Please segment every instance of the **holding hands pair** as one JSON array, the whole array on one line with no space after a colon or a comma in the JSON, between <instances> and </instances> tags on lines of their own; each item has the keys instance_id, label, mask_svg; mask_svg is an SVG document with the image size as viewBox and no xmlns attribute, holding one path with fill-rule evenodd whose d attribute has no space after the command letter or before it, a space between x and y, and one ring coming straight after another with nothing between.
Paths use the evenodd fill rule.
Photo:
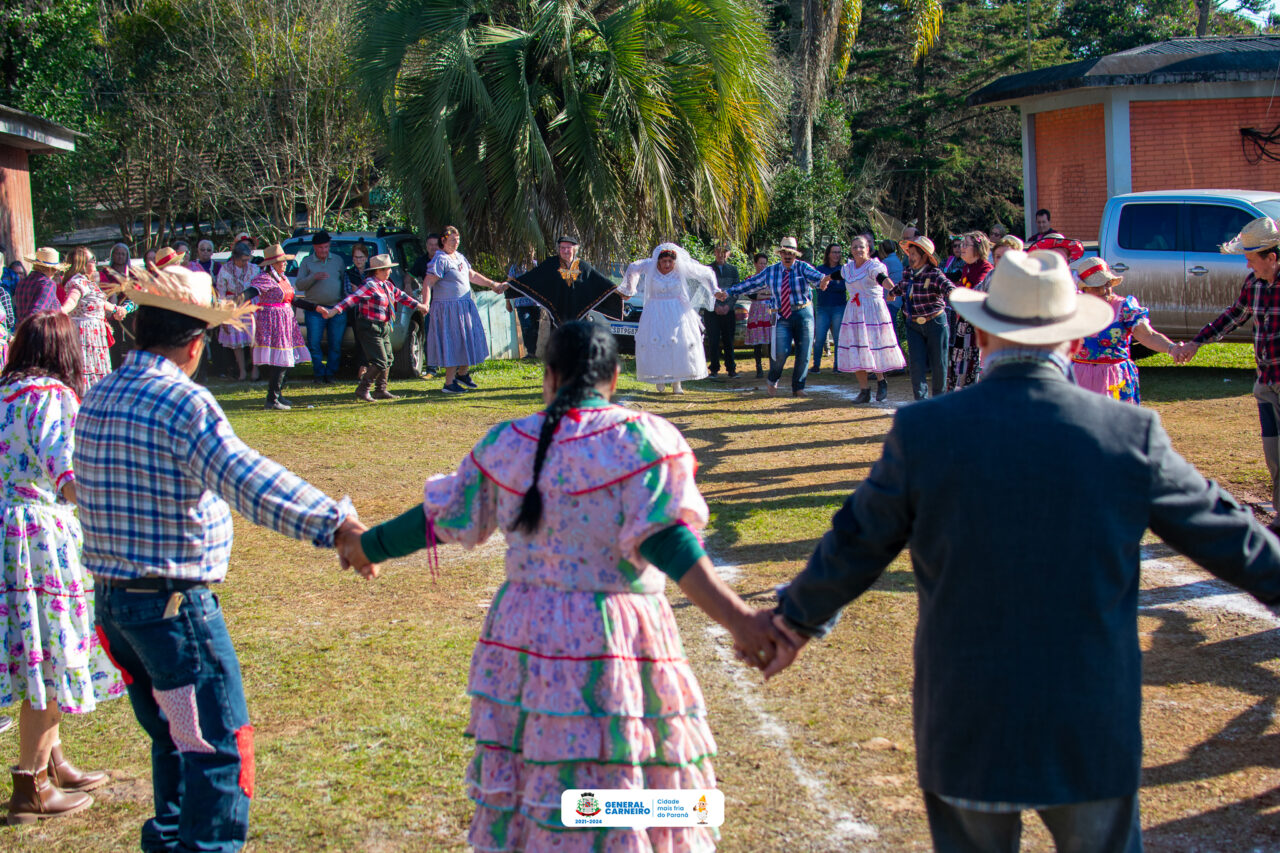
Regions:
<instances>
[{"instance_id":1,"label":"holding hands pair","mask_svg":"<svg viewBox=\"0 0 1280 853\"><path fill-rule=\"evenodd\" d=\"M785 669L797 658L807 639L791 630L780 615L771 610L756 610L730 627L737 659L750 666L762 670L766 680Z\"/></svg>"},{"instance_id":2,"label":"holding hands pair","mask_svg":"<svg viewBox=\"0 0 1280 853\"><path fill-rule=\"evenodd\" d=\"M364 553L361 544L361 535L369 529L355 517L349 516L339 526L334 537L334 546L338 554L341 569L351 569L365 579L372 579L379 576L379 564L372 563Z\"/></svg>"},{"instance_id":3,"label":"holding hands pair","mask_svg":"<svg viewBox=\"0 0 1280 853\"><path fill-rule=\"evenodd\" d=\"M1180 365L1188 363L1196 354L1201 344L1190 341L1176 344L1170 349L1169 354L1173 359L1175 363Z\"/></svg>"}]
</instances>

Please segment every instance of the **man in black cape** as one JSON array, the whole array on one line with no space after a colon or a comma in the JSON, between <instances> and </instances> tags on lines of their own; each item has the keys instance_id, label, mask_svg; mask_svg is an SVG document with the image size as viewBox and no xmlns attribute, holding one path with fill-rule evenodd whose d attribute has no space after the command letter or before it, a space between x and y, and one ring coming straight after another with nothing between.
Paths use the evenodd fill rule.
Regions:
<instances>
[{"instance_id":1,"label":"man in black cape","mask_svg":"<svg viewBox=\"0 0 1280 853\"><path fill-rule=\"evenodd\" d=\"M527 272L510 280L509 299L522 295L530 298L548 312L552 327L585 317L588 312L595 311L614 320L623 319L623 298L617 291L614 281L577 257L578 241L570 236L562 236L558 241L558 254L544 260Z\"/></svg>"}]
</instances>

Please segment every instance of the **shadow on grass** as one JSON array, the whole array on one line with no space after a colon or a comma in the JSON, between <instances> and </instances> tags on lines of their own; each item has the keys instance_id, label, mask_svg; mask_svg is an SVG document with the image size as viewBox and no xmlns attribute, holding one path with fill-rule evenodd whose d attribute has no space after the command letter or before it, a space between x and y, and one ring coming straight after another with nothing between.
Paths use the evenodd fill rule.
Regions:
<instances>
[{"instance_id":1,"label":"shadow on grass","mask_svg":"<svg viewBox=\"0 0 1280 853\"><path fill-rule=\"evenodd\" d=\"M1255 377L1255 370L1185 366L1140 368L1140 392L1144 403L1165 403L1192 400L1206 400L1232 398L1251 393Z\"/></svg>"}]
</instances>

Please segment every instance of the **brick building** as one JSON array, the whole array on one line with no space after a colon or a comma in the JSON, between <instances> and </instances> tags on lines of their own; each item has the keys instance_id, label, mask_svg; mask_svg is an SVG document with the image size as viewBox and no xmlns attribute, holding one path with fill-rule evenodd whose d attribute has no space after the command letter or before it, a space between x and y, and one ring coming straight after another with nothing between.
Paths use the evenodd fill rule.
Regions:
<instances>
[{"instance_id":1,"label":"brick building","mask_svg":"<svg viewBox=\"0 0 1280 853\"><path fill-rule=\"evenodd\" d=\"M29 154L59 151L74 151L76 133L51 121L0 104L0 243L10 255L6 261L31 255L35 249L29 168Z\"/></svg>"},{"instance_id":2,"label":"brick building","mask_svg":"<svg viewBox=\"0 0 1280 853\"><path fill-rule=\"evenodd\" d=\"M1097 240L1104 204L1111 196L1130 192L1176 189L1280 189L1280 156L1280 40L1280 36L1177 38L1102 57L1006 76L977 91L968 101L969 105L1017 106L1021 112L1026 232L1034 233L1034 210L1048 207L1055 227L1074 239Z\"/></svg>"}]
</instances>

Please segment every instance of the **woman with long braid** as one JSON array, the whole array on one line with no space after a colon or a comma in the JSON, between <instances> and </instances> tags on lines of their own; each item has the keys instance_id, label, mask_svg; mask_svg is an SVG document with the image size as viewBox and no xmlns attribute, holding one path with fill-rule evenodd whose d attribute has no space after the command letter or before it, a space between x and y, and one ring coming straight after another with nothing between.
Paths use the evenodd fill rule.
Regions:
<instances>
[{"instance_id":1,"label":"woman with long braid","mask_svg":"<svg viewBox=\"0 0 1280 853\"><path fill-rule=\"evenodd\" d=\"M695 459L682 435L663 418L609 404L619 376L616 343L607 328L576 320L558 328L547 345L543 412L494 427L452 474L427 480L424 503L364 534L359 549L342 554L354 566L383 561L443 542L473 547L501 528L507 540L506 582L495 595L473 656L468 689L472 704L467 734L477 742L467 773L470 797L477 803L468 843L481 850L710 850L715 838L705 827L565 829L560 817L561 792L571 789L713 788L715 748L700 687L686 659L663 585L669 575L692 602L731 632L740 657L764 667L785 639L752 625L753 610L718 578L695 533L707 523L708 509L694 482Z\"/></svg>"}]
</instances>

